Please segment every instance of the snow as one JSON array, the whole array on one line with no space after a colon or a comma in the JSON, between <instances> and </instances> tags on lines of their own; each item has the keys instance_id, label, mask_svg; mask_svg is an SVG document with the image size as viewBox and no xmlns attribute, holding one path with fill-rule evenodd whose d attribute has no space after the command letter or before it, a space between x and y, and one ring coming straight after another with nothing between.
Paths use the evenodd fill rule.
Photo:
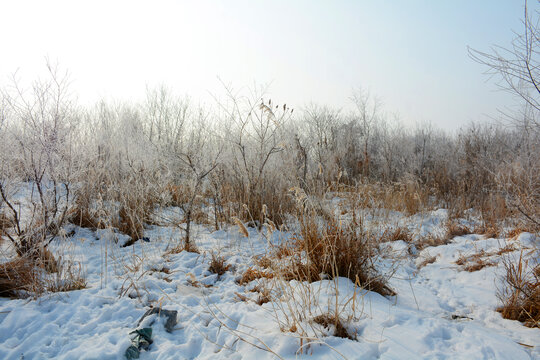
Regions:
<instances>
[{"instance_id":1,"label":"snow","mask_svg":"<svg viewBox=\"0 0 540 360\"><path fill-rule=\"evenodd\" d=\"M178 311L178 323L171 334L164 329L165 318L153 315L145 319L142 326L152 324L154 341L149 350L141 353L141 359L263 359L308 357L314 359L540 359L540 330L527 328L518 322L503 319L496 309L499 304L497 292L503 272L502 257L519 255L520 251L539 243L534 234L523 233L512 239L487 239L480 235L467 235L454 238L448 245L426 248L418 252L403 240L381 244L381 253L386 254L379 262L382 269L395 271L389 284L398 294L389 298L357 288L349 279L341 278L311 283L257 280L240 286L237 280L248 267L255 266L254 257L266 253L270 246L291 235L286 233L261 234L250 227L248 238L243 237L234 226L217 232L196 225L194 235L200 254L184 252L173 254L166 253L181 240L181 231L176 227L152 226L144 232L151 242L138 241L132 246L123 248L124 236L109 230L92 231L70 225L65 231L73 237L53 243L53 247L83 265L88 288L69 292L48 294L36 299L10 300L0 298L0 359L124 359L124 352L130 344L130 333L151 304L165 309ZM396 216L395 221L418 230L415 234L441 231L448 213L444 209L419 216ZM336 310L336 303L348 332L357 336L355 340L334 337L331 330L314 323L312 317ZM473 272L466 271L455 261L461 256L470 256L483 250L495 265ZM221 277L208 271L212 253L219 253L232 268ZM262 305L255 303L259 294L249 291L257 285L269 287L273 300ZM489 255L509 244L517 249L499 256ZM308 300L300 308L291 307L295 299ZM433 257L436 261L420 266L423 260ZM296 332L291 331L294 318L298 319ZM300 339L300 329L304 330L309 339ZM10 251L4 241L3 254Z\"/></svg>"}]
</instances>

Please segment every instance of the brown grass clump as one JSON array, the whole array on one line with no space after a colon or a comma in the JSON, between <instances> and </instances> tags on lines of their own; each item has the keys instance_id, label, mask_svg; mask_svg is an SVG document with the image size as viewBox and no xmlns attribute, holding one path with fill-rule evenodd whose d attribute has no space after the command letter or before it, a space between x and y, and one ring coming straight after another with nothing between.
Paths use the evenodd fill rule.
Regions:
<instances>
[{"instance_id":1,"label":"brown grass clump","mask_svg":"<svg viewBox=\"0 0 540 360\"><path fill-rule=\"evenodd\" d=\"M521 321L525 326L532 327L540 327L540 265L538 261L530 262L523 257L523 250L518 259L508 259L504 261L504 266L506 270L506 276L503 278L504 288L497 293L502 304L497 310L502 314L503 318ZM533 259L537 260L540 255L540 249L535 249L533 253Z\"/></svg>"},{"instance_id":2,"label":"brown grass clump","mask_svg":"<svg viewBox=\"0 0 540 360\"><path fill-rule=\"evenodd\" d=\"M212 254L210 265L208 269L211 273L215 273L219 276L223 275L227 271L231 268L231 264L226 264L224 258L215 254Z\"/></svg>"},{"instance_id":3,"label":"brown grass clump","mask_svg":"<svg viewBox=\"0 0 540 360\"><path fill-rule=\"evenodd\" d=\"M451 239L447 236L446 235L428 234L429 235L423 237L416 242L415 246L420 250L421 250L428 247L434 247L449 244Z\"/></svg>"},{"instance_id":4,"label":"brown grass clump","mask_svg":"<svg viewBox=\"0 0 540 360\"><path fill-rule=\"evenodd\" d=\"M417 268L419 269L424 267L435 262L437 258L436 256L430 256L432 257L428 257L421 262L418 266Z\"/></svg>"},{"instance_id":5,"label":"brown grass clump","mask_svg":"<svg viewBox=\"0 0 540 360\"><path fill-rule=\"evenodd\" d=\"M255 264L262 268L269 268L272 266L272 262L270 258L268 256L264 256L258 256L254 257L254 260Z\"/></svg>"},{"instance_id":6,"label":"brown grass clump","mask_svg":"<svg viewBox=\"0 0 540 360\"><path fill-rule=\"evenodd\" d=\"M0 265L0 297L9 297L14 298L26 296L28 292L33 292L42 288L38 280L35 268L30 260L26 258L17 258L17 259L1 264Z\"/></svg>"},{"instance_id":7,"label":"brown grass clump","mask_svg":"<svg viewBox=\"0 0 540 360\"><path fill-rule=\"evenodd\" d=\"M447 237L450 239L454 237L461 236L469 234L471 234L471 230L466 226L460 224L454 221L449 221L447 224Z\"/></svg>"},{"instance_id":8,"label":"brown grass clump","mask_svg":"<svg viewBox=\"0 0 540 360\"><path fill-rule=\"evenodd\" d=\"M47 290L51 292L64 292L84 289L87 285L86 280L83 274L82 275L82 270L79 265L78 270L70 268L66 269L64 273L59 272L56 279L52 279L47 286Z\"/></svg>"},{"instance_id":9,"label":"brown grass clump","mask_svg":"<svg viewBox=\"0 0 540 360\"><path fill-rule=\"evenodd\" d=\"M332 335L337 337L351 339L349 340L354 340L354 337L350 335L346 329L343 325L343 321L339 317L328 314L324 314L316 316L312 320L312 321L328 329L332 329L333 333Z\"/></svg>"},{"instance_id":10,"label":"brown grass clump","mask_svg":"<svg viewBox=\"0 0 540 360\"><path fill-rule=\"evenodd\" d=\"M190 243L186 245L187 244L181 243L176 246L169 249L165 252L165 255L174 254L178 254L184 251L200 254L199 250L194 244L190 242Z\"/></svg>"},{"instance_id":11,"label":"brown grass clump","mask_svg":"<svg viewBox=\"0 0 540 360\"><path fill-rule=\"evenodd\" d=\"M486 252L482 250L478 252L467 256L462 254L455 263L458 265L463 266L463 270L470 272L478 271L488 266L495 266L496 262L487 259L494 256L500 256L506 253L511 252L516 250L510 243L496 251L490 252Z\"/></svg>"},{"instance_id":12,"label":"brown grass clump","mask_svg":"<svg viewBox=\"0 0 540 360\"><path fill-rule=\"evenodd\" d=\"M131 237L132 241L133 242L142 238L144 230L143 222L145 218L145 214L141 211L144 209L138 209L131 207L125 206L120 207L119 216L120 220L117 225L119 231Z\"/></svg>"},{"instance_id":13,"label":"brown grass clump","mask_svg":"<svg viewBox=\"0 0 540 360\"><path fill-rule=\"evenodd\" d=\"M271 295L271 291L270 290L266 285L259 284L250 290L250 292L257 293L259 294L255 303L261 306L266 303L272 301Z\"/></svg>"},{"instance_id":14,"label":"brown grass clump","mask_svg":"<svg viewBox=\"0 0 540 360\"><path fill-rule=\"evenodd\" d=\"M485 258L493 254L486 253L484 250L482 250L469 256L461 255L455 263L458 265L462 266L464 271L473 272L478 271L488 266L495 266L496 264L491 261L487 261Z\"/></svg>"},{"instance_id":15,"label":"brown grass clump","mask_svg":"<svg viewBox=\"0 0 540 360\"><path fill-rule=\"evenodd\" d=\"M189 195L192 191L186 187L188 186L182 185L178 185L170 184L166 186L166 189L170 195L172 203L172 205L177 206L179 206L188 202L189 200Z\"/></svg>"},{"instance_id":16,"label":"brown grass clump","mask_svg":"<svg viewBox=\"0 0 540 360\"><path fill-rule=\"evenodd\" d=\"M320 228L317 224L315 216L302 216L300 220L301 224L301 232L294 237L291 245L292 255L279 272L287 280L297 279L295 280L312 282L321 280L321 273L330 278L343 276L348 278L369 290L377 292L385 296L395 295L394 291L387 286L385 280L376 270L373 264L374 254L374 249L369 238L358 232L355 227L339 224L335 219L331 219Z\"/></svg>"},{"instance_id":17,"label":"brown grass clump","mask_svg":"<svg viewBox=\"0 0 540 360\"><path fill-rule=\"evenodd\" d=\"M91 200L89 194L90 193L82 193L75 201L74 207L70 214L69 220L71 223L84 228L89 228L94 229L100 227L100 222L92 212L90 209Z\"/></svg>"},{"instance_id":18,"label":"brown grass clump","mask_svg":"<svg viewBox=\"0 0 540 360\"><path fill-rule=\"evenodd\" d=\"M391 230L389 229L385 230L382 236L381 241L393 241L402 240L409 243L412 243L413 239L413 235L411 233L407 228L403 227L398 227L396 228Z\"/></svg>"},{"instance_id":19,"label":"brown grass clump","mask_svg":"<svg viewBox=\"0 0 540 360\"><path fill-rule=\"evenodd\" d=\"M270 279L274 276L272 273L268 272L264 272L256 269L252 267L249 267L243 274L241 278L237 281L239 285L244 285L254 280L264 278Z\"/></svg>"},{"instance_id":20,"label":"brown grass clump","mask_svg":"<svg viewBox=\"0 0 540 360\"><path fill-rule=\"evenodd\" d=\"M413 180L404 182L390 183L366 183L357 185L350 194L355 199L355 205L361 208L371 208L378 207L402 212L409 215L413 215L429 207L428 202L430 193L428 188Z\"/></svg>"},{"instance_id":21,"label":"brown grass clump","mask_svg":"<svg viewBox=\"0 0 540 360\"><path fill-rule=\"evenodd\" d=\"M528 228L523 226L519 226L515 227L506 233L506 237L511 238L517 238L521 233L526 232L530 232Z\"/></svg>"}]
</instances>

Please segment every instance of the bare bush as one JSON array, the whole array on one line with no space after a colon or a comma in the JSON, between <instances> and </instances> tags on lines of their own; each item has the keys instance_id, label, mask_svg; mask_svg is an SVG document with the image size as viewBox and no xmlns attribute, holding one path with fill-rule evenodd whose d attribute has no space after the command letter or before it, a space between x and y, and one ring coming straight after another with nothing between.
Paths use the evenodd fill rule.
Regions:
<instances>
[{"instance_id":1,"label":"bare bush","mask_svg":"<svg viewBox=\"0 0 540 360\"><path fill-rule=\"evenodd\" d=\"M34 258L39 258L45 249L56 236L67 218L72 202L72 182L76 171L71 155L74 131L78 120L74 106L69 97L67 75L60 74L57 66L47 63L49 79L34 82L29 96L20 86L18 80L14 78L12 91L4 90L2 95L9 112L5 114L8 128L3 130L3 135L13 146L11 155L4 153L2 157L0 180L0 194L10 226L4 233L14 246L19 256ZM16 198L23 198L22 204Z\"/></svg>"}]
</instances>

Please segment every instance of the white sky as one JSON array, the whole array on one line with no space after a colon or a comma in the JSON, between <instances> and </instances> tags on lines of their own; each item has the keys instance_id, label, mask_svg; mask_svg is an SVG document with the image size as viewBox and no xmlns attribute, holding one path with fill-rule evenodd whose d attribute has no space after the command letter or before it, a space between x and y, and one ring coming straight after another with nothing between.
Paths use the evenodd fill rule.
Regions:
<instances>
[{"instance_id":1,"label":"white sky","mask_svg":"<svg viewBox=\"0 0 540 360\"><path fill-rule=\"evenodd\" d=\"M317 1L248 1L164 1L50 1L0 0L0 84L7 84L14 71L26 79L33 79L44 67L46 55L71 73L72 88L82 103L92 103L104 97L137 100L144 97L146 86L166 85L179 94L186 94L198 101L210 101L209 93L218 94L223 91L218 77L237 88L270 83L270 95L275 103L285 103L298 109L310 101L346 109L353 88L362 87L379 96L389 112L398 112L406 124L429 121L444 129L455 129L472 120L483 120L497 116L497 109L515 104L515 99L501 91L482 73L485 69L468 58L466 46L487 51L492 44L509 45L513 30L520 31L524 4L519 0L396 1ZM530 0L530 6L538 7L538 3Z\"/></svg>"}]
</instances>

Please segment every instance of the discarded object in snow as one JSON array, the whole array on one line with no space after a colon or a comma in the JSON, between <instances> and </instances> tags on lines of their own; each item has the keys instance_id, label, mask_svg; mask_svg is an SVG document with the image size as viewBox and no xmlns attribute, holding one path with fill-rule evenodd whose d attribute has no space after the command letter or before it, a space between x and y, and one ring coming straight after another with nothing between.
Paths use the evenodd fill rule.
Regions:
<instances>
[{"instance_id":1,"label":"discarded object in snow","mask_svg":"<svg viewBox=\"0 0 540 360\"><path fill-rule=\"evenodd\" d=\"M148 350L149 346L152 344L153 340L151 339L152 335L152 328L143 328L139 329L136 329L129 334L136 334L131 340L131 344L126 351L125 355L127 359L138 359L140 355L140 350Z\"/></svg>"},{"instance_id":2,"label":"discarded object in snow","mask_svg":"<svg viewBox=\"0 0 540 360\"><path fill-rule=\"evenodd\" d=\"M141 349L147 351L152 342L152 327L147 327L145 328L139 328L129 333L135 335L131 340L131 344L125 352L125 357L130 360L139 358ZM166 317L167 320L164 326L167 332L172 332L177 322L177 310L168 310L157 308L151 308L142 316L137 325L138 328L145 318L156 313L158 317ZM154 321L149 326L153 325Z\"/></svg>"},{"instance_id":3,"label":"discarded object in snow","mask_svg":"<svg viewBox=\"0 0 540 360\"><path fill-rule=\"evenodd\" d=\"M137 326L141 326L140 325L145 318L151 315L156 314L160 317L165 317L168 319L167 320L164 326L166 331L170 333L171 332L172 332L177 322L177 311L175 310L168 310L157 308L151 308L143 315L139 321Z\"/></svg>"},{"instance_id":4,"label":"discarded object in snow","mask_svg":"<svg viewBox=\"0 0 540 360\"><path fill-rule=\"evenodd\" d=\"M126 247L134 245L137 240L141 240L145 242L150 242L150 238L146 237L143 237L139 239L137 238L133 238L129 237L129 240L125 241L121 246L122 247Z\"/></svg>"}]
</instances>

